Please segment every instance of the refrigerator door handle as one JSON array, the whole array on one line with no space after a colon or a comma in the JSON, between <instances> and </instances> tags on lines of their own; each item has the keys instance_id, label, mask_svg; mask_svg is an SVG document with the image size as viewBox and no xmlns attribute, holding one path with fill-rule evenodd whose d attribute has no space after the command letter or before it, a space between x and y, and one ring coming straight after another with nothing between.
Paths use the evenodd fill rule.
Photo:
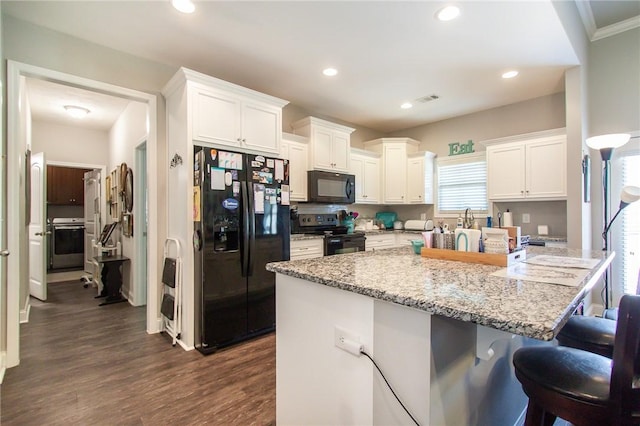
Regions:
<instances>
[{"instance_id":1,"label":"refrigerator door handle","mask_svg":"<svg viewBox=\"0 0 640 426\"><path fill-rule=\"evenodd\" d=\"M254 255L256 250L255 245L256 222L255 217L255 210L253 194L253 185L251 182L247 182L249 206L249 242L249 251L248 268L247 275L252 277L254 266Z\"/></svg>"},{"instance_id":2,"label":"refrigerator door handle","mask_svg":"<svg viewBox=\"0 0 640 426\"><path fill-rule=\"evenodd\" d=\"M248 276L249 264L249 241L250 215L248 187L248 182L241 182L242 204L242 236L243 242L242 246L241 259L242 266L241 268L242 276L244 277Z\"/></svg>"}]
</instances>

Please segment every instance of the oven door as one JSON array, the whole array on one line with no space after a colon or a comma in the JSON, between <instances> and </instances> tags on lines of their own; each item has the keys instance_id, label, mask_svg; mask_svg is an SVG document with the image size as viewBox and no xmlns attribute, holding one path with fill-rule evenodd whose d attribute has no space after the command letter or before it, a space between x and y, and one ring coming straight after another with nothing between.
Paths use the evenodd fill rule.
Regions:
<instances>
[{"instance_id":1,"label":"oven door","mask_svg":"<svg viewBox=\"0 0 640 426\"><path fill-rule=\"evenodd\" d=\"M351 253L365 250L365 237L361 235L354 236L346 235L340 236L326 236L324 240L324 256L331 255Z\"/></svg>"},{"instance_id":2,"label":"oven door","mask_svg":"<svg viewBox=\"0 0 640 426\"><path fill-rule=\"evenodd\" d=\"M65 268L82 267L84 263L84 225L53 225L51 267L53 269Z\"/></svg>"}]
</instances>

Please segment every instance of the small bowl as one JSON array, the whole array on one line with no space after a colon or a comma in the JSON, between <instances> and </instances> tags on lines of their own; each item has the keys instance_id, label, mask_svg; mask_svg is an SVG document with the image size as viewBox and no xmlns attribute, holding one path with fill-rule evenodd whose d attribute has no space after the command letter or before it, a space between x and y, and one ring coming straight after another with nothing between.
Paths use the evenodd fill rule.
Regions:
<instances>
[{"instance_id":1,"label":"small bowl","mask_svg":"<svg viewBox=\"0 0 640 426\"><path fill-rule=\"evenodd\" d=\"M424 241L422 240L412 240L411 242L413 247L414 253L417 254L421 254L421 248L423 247L424 243Z\"/></svg>"}]
</instances>

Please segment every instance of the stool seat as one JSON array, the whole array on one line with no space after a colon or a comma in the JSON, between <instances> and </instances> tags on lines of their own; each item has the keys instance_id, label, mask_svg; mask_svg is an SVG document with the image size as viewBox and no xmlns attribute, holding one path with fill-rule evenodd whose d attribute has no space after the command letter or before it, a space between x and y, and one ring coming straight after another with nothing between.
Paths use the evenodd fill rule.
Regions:
<instances>
[{"instance_id":1,"label":"stool seat","mask_svg":"<svg viewBox=\"0 0 640 426\"><path fill-rule=\"evenodd\" d=\"M514 354L513 363L519 380L528 380L566 397L587 402L591 404L606 405L609 400L611 368L611 360L602 356L581 350L567 347L527 347L519 350Z\"/></svg>"},{"instance_id":2,"label":"stool seat","mask_svg":"<svg viewBox=\"0 0 640 426\"><path fill-rule=\"evenodd\" d=\"M598 354L610 358L613 356L613 352L616 328L616 321L602 318L586 316L574 315L568 321L556 337L559 343L564 346L580 349Z\"/></svg>"},{"instance_id":3,"label":"stool seat","mask_svg":"<svg viewBox=\"0 0 640 426\"><path fill-rule=\"evenodd\" d=\"M636 383L640 374L640 296L624 295L620 301L618 322L611 322L616 325L613 358L609 358L593 353L569 347L550 345L520 348L513 355L515 375L529 399L524 426L551 426L558 416L576 426L629 425L640 425L640 388Z\"/></svg>"}]
</instances>

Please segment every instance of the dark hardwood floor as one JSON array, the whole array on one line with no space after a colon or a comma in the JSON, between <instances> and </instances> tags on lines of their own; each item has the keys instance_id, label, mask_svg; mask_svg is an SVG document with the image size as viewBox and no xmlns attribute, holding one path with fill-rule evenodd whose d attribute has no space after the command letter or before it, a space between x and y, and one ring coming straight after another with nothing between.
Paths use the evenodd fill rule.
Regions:
<instances>
[{"instance_id":1,"label":"dark hardwood floor","mask_svg":"<svg viewBox=\"0 0 640 426\"><path fill-rule=\"evenodd\" d=\"M79 281L49 284L49 300L45 303L33 299L29 323L21 325L21 365L7 371L0 389L1 407L0 425L181 425L211 424L230 425L275 425L275 333L215 353L206 357L195 351L187 352L178 347L172 347L169 337L163 334L148 335L145 330L145 307L133 307L126 303L99 307L93 289L84 289Z\"/></svg>"}]
</instances>

